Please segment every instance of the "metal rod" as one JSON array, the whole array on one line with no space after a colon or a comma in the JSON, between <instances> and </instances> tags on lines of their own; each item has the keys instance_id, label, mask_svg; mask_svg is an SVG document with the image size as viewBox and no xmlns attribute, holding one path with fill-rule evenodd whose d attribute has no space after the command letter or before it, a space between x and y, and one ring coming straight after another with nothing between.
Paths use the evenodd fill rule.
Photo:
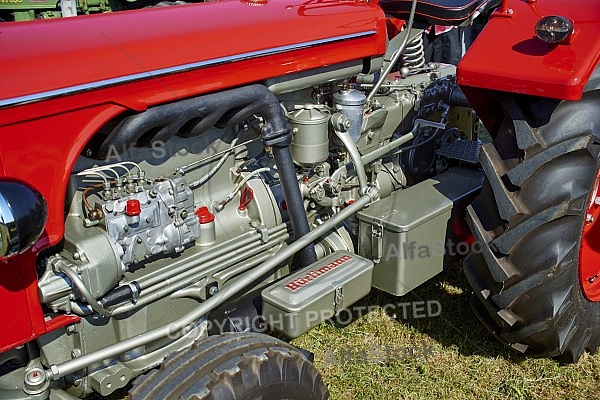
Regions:
<instances>
[{"instance_id":1,"label":"metal rod","mask_svg":"<svg viewBox=\"0 0 600 400\"><path fill-rule=\"evenodd\" d=\"M197 279L198 270L191 270L187 273L179 277L177 281L173 282L166 280L164 285L153 290L145 296L140 298L135 304L131 303L122 305L112 311L113 316L117 315L137 309L171 294L190 285L194 279ZM254 245L246 251L242 249L237 250L237 256L233 257L234 254L227 254L220 257L211 262L210 265L201 265L198 267L208 268L221 262L226 261L230 265L236 264L267 251L281 243L275 239L262 246L257 247ZM281 235L286 237L288 235Z\"/></svg>"},{"instance_id":2,"label":"metal rod","mask_svg":"<svg viewBox=\"0 0 600 400\"><path fill-rule=\"evenodd\" d=\"M269 260L263 263L217 294L199 305L195 310L167 325L121 341L99 350L68 361L50 366L48 375L51 379L55 380L109 358L114 357L137 347L146 345L152 342L176 333L193 323L209 312L241 292L250 285L264 276L272 273L291 256L313 242L343 221L379 197L379 192L376 188L370 187L367 193L313 230L297 239L287 247L281 250Z\"/></svg>"},{"instance_id":3,"label":"metal rod","mask_svg":"<svg viewBox=\"0 0 600 400\"><path fill-rule=\"evenodd\" d=\"M365 104L369 104L374 96L377 92L404 51L408 42L413 23L415 13L417 4L417 0L413 0L408 22L404 30L406 34L402 43L392 58L389 64L381 74L379 79L374 86L372 90L367 97Z\"/></svg>"},{"instance_id":4,"label":"metal rod","mask_svg":"<svg viewBox=\"0 0 600 400\"><path fill-rule=\"evenodd\" d=\"M414 131L412 131L384 145L383 145L376 150L365 155L360 158L364 164L368 164L382 157L391 151L414 138Z\"/></svg>"},{"instance_id":5,"label":"metal rod","mask_svg":"<svg viewBox=\"0 0 600 400\"><path fill-rule=\"evenodd\" d=\"M177 168L175 172L182 174L186 174L188 169L195 167L196 165L200 165L212 159L236 149L251 143L261 140L259 136L258 138L251 139L239 144L236 144L226 149L213 154L206 157L200 160L195 161L191 163Z\"/></svg>"},{"instance_id":6,"label":"metal rod","mask_svg":"<svg viewBox=\"0 0 600 400\"><path fill-rule=\"evenodd\" d=\"M163 277L160 281L149 287L142 294L149 294L161 289L166 286L170 286L174 284L182 284L187 278L196 276L202 270L206 270L221 263L228 266L233 265L256 254L257 252L266 251L282 242L288 238L288 232L276 234L273 238L269 237L269 242L261 245L254 243L239 247L217 257L212 257L208 261L199 263L195 258L192 262L185 263L189 268L178 274ZM177 282L171 282L171 278L176 278ZM140 296L138 303L142 301L143 296Z\"/></svg>"},{"instance_id":7,"label":"metal rod","mask_svg":"<svg viewBox=\"0 0 600 400\"><path fill-rule=\"evenodd\" d=\"M171 265L160 270L150 276L140 277L137 281L141 288L145 290L165 280L178 275L184 273L194 267L237 250L248 245L260 240L260 234L254 232L250 232L252 235L248 237L234 238L224 243L207 253L199 255L192 260L176 266ZM277 235L282 232L287 232L287 224L281 224L267 230L269 236L273 235Z\"/></svg>"},{"instance_id":8,"label":"metal rod","mask_svg":"<svg viewBox=\"0 0 600 400\"><path fill-rule=\"evenodd\" d=\"M343 130L334 129L335 133L345 147L354 165L354 168L358 177L360 188L360 193L363 194L368 188L366 171L365 170L360 153L350 134L347 130Z\"/></svg>"}]
</instances>

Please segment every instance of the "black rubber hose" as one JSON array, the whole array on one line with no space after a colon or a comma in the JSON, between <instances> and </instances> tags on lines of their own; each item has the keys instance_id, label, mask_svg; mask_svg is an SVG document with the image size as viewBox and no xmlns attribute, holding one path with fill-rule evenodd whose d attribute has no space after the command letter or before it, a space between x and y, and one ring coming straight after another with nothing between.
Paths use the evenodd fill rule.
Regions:
<instances>
[{"instance_id":1,"label":"black rubber hose","mask_svg":"<svg viewBox=\"0 0 600 400\"><path fill-rule=\"evenodd\" d=\"M449 103L450 105L466 107L470 107L470 104L468 100L460 87L456 85L451 91L449 97Z\"/></svg>"},{"instance_id":2,"label":"black rubber hose","mask_svg":"<svg viewBox=\"0 0 600 400\"><path fill-rule=\"evenodd\" d=\"M298 184L295 169L292 160L291 152L289 147L273 147L273 153L276 165L278 166L278 172L285 199L290 222L296 239L309 232L309 227L300 190ZM317 261L316 253L312 244L302 249L299 253L299 260L303 266L307 266Z\"/></svg>"}]
</instances>

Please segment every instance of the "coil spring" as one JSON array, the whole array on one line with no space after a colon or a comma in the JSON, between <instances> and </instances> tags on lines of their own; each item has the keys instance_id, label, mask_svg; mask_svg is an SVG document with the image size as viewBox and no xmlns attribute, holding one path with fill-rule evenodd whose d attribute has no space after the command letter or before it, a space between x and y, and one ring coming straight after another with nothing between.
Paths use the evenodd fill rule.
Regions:
<instances>
[{"instance_id":1,"label":"coil spring","mask_svg":"<svg viewBox=\"0 0 600 400\"><path fill-rule=\"evenodd\" d=\"M412 73L425 65L424 46L423 41L423 37L420 35L418 35L408 43L405 49L403 56L403 66L408 68Z\"/></svg>"}]
</instances>

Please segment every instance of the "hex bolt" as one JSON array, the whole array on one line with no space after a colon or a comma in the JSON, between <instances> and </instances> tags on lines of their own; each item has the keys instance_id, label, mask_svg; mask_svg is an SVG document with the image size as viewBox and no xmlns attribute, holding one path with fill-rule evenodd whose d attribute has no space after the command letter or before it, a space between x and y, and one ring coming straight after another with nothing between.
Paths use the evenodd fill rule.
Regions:
<instances>
[{"instance_id":1,"label":"hex bolt","mask_svg":"<svg viewBox=\"0 0 600 400\"><path fill-rule=\"evenodd\" d=\"M77 348L76 348L71 351L71 357L73 358L77 358L81 356L82 354L81 350Z\"/></svg>"}]
</instances>

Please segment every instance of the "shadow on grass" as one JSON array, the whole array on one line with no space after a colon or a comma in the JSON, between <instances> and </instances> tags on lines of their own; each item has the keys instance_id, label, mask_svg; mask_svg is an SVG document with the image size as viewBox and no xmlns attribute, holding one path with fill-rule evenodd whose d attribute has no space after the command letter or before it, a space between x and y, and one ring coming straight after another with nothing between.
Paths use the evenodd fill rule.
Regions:
<instances>
[{"instance_id":1,"label":"shadow on grass","mask_svg":"<svg viewBox=\"0 0 600 400\"><path fill-rule=\"evenodd\" d=\"M502 343L481 323L470 308L471 289L463 273L461 264L457 263L407 294L400 297L373 288L369 294L351 307L352 319L348 321L338 321L334 319L330 321L335 327L342 328L349 323L359 318L365 312L357 311L369 307L378 306L384 309L389 317L398 323L408 326L428 336L445 347L456 347L461 355L467 356L474 355L493 357L501 357L515 364L527 359Z\"/></svg>"}]
</instances>

